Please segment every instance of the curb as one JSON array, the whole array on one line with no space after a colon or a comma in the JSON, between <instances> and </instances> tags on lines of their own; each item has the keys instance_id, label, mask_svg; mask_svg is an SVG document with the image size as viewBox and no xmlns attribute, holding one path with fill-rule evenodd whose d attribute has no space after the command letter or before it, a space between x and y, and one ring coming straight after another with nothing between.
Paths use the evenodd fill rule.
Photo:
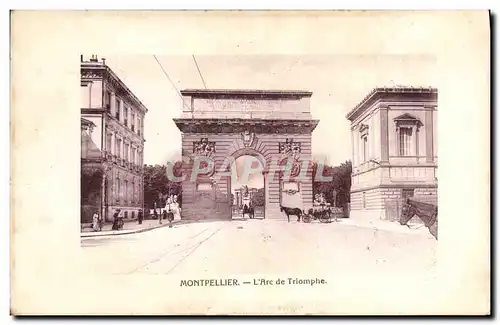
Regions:
<instances>
[{"instance_id":1,"label":"curb","mask_svg":"<svg viewBox=\"0 0 500 325\"><path fill-rule=\"evenodd\" d=\"M365 228L374 229L392 232L399 233L401 233L413 235L419 235L426 234L425 227L424 225L423 228L425 229L420 229L421 227L413 229L415 231L408 231L408 228L402 227L404 228L399 229L391 227L386 227L386 225L363 223L357 223L354 222L350 223L344 223L344 225L348 226L352 226L360 228Z\"/></svg>"},{"instance_id":2,"label":"curb","mask_svg":"<svg viewBox=\"0 0 500 325\"><path fill-rule=\"evenodd\" d=\"M159 224L153 227L139 229L133 230L128 230L130 231L125 230L121 232L105 233L97 232L81 233L80 237L83 238L100 237L115 236L133 234L140 233L160 228L171 225L170 224L170 223L167 223L163 224ZM171 224L172 226L185 223L185 221L180 220L176 222L172 222Z\"/></svg>"}]
</instances>

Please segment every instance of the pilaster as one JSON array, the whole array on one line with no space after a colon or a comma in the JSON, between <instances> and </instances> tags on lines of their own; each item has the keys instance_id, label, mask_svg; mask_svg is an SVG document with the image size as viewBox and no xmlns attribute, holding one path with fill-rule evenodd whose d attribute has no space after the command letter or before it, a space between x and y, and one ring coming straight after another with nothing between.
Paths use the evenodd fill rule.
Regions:
<instances>
[{"instance_id":1,"label":"pilaster","mask_svg":"<svg viewBox=\"0 0 500 325\"><path fill-rule=\"evenodd\" d=\"M381 154L381 162L389 162L389 147L388 124L388 107L380 107L380 126Z\"/></svg>"},{"instance_id":2,"label":"pilaster","mask_svg":"<svg viewBox=\"0 0 500 325\"><path fill-rule=\"evenodd\" d=\"M433 162L434 158L434 153L433 155L434 150L433 145L433 118L434 108L432 107L426 107L425 116L425 127L426 149L426 161L429 162Z\"/></svg>"}]
</instances>

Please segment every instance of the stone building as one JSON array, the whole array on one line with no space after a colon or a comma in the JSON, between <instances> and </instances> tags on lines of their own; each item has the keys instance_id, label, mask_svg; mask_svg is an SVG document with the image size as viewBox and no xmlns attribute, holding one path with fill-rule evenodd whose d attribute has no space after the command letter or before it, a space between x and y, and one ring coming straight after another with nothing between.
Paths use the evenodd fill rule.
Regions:
<instances>
[{"instance_id":1,"label":"stone building","mask_svg":"<svg viewBox=\"0 0 500 325\"><path fill-rule=\"evenodd\" d=\"M144 135L144 120L147 109L133 93L123 82L106 64L103 58L100 62L95 55L85 62L82 55L81 60L81 106L82 128L87 128L91 125L93 131L88 133L92 143L93 156L99 150L101 156L99 161L104 171L101 193L100 211L107 221L111 221L115 209L121 209L125 218L135 218L143 205L143 179ZM82 156L82 169L90 162ZM82 138L82 146L87 146L88 141L84 142Z\"/></svg>"},{"instance_id":2,"label":"stone building","mask_svg":"<svg viewBox=\"0 0 500 325\"><path fill-rule=\"evenodd\" d=\"M257 158L264 168L265 218L285 218L279 207L282 199L282 192L288 190L302 197L304 206L312 206L312 170L301 168L299 161L311 161L311 136L319 121L311 119L310 106L311 92L306 91L262 90L227 90L198 89L181 91L183 98L183 109L181 117L173 120L181 132L182 144L182 157L191 157L191 162L182 164L187 171L198 157L206 157L212 160L216 171L227 167L226 159L230 157L234 159L247 155ZM196 179L186 178L182 183L182 196L183 200L182 219L231 219L232 212L231 189L231 177L213 178L213 174L201 175ZM280 168L273 166L272 161L278 160L290 162L294 167L288 180L280 178L279 173ZM297 171L306 171L304 179L299 180Z\"/></svg>"},{"instance_id":3,"label":"stone building","mask_svg":"<svg viewBox=\"0 0 500 325\"><path fill-rule=\"evenodd\" d=\"M437 106L437 89L429 88L396 87L394 88L375 88L355 107L346 116L351 123L352 161L353 167L351 193L351 216L386 219L386 209L389 203L409 197L419 197L428 201L437 200L437 144L436 140Z\"/></svg>"}]
</instances>

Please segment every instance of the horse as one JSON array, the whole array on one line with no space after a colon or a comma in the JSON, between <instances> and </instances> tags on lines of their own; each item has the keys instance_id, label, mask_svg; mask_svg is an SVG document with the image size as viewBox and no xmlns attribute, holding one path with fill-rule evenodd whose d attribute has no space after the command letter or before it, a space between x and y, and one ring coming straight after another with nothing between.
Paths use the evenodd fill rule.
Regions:
<instances>
[{"instance_id":1,"label":"horse","mask_svg":"<svg viewBox=\"0 0 500 325\"><path fill-rule=\"evenodd\" d=\"M400 224L408 226L408 222L416 215L424 222L424 224L428 229L431 234L438 240L438 209L436 205L421 202L409 199L406 200L402 207L402 211L400 219Z\"/></svg>"},{"instance_id":2,"label":"horse","mask_svg":"<svg viewBox=\"0 0 500 325\"><path fill-rule=\"evenodd\" d=\"M255 217L254 212L254 208L250 206L248 206L245 204L243 208L243 213L242 211L243 218L245 214L249 215L249 218L252 219Z\"/></svg>"},{"instance_id":3,"label":"horse","mask_svg":"<svg viewBox=\"0 0 500 325\"><path fill-rule=\"evenodd\" d=\"M297 218L297 222L300 222L300 217L301 219L302 214L305 214L301 209L297 208L291 208L280 206L280 211L285 213L287 216L288 222L290 222L290 215L296 215L298 219Z\"/></svg>"}]
</instances>

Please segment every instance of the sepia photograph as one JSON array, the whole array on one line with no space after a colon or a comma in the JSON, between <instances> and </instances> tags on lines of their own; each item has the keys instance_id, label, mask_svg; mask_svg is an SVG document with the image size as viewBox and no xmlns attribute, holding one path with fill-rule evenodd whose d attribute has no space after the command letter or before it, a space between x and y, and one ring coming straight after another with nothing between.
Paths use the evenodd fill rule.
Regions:
<instances>
[{"instance_id":1,"label":"sepia photograph","mask_svg":"<svg viewBox=\"0 0 500 325\"><path fill-rule=\"evenodd\" d=\"M19 11L12 14L12 124L11 315L429 315L489 315L489 178L483 172L489 163L488 136L489 34L487 12L403 12L349 11L243 12L227 11L189 12ZM54 35L54 48L36 46L48 37L35 35ZM447 32L463 33L457 46ZM460 77L454 67L466 61ZM34 22L45 22L39 31L33 30ZM44 212L32 222L35 208ZM31 156L46 158L33 165ZM34 204L26 204L25 196L34 198ZM442 224L438 230L438 205Z\"/></svg>"},{"instance_id":2,"label":"sepia photograph","mask_svg":"<svg viewBox=\"0 0 500 325\"><path fill-rule=\"evenodd\" d=\"M284 272L293 267L311 271L338 266L369 269L371 273L393 271L432 277L436 266L437 228L437 150L436 139L438 91L434 84L435 58L423 56L161 56L114 57L81 54L81 153L81 243L88 258L105 272L116 274L136 273L194 275L202 268L206 276L229 274L251 275L251 271ZM418 68L418 73L403 69L407 64ZM162 84L166 91L150 91ZM155 238L165 238L152 247ZM363 83L356 77L366 75ZM283 246L291 251L284 255Z\"/></svg>"}]
</instances>

